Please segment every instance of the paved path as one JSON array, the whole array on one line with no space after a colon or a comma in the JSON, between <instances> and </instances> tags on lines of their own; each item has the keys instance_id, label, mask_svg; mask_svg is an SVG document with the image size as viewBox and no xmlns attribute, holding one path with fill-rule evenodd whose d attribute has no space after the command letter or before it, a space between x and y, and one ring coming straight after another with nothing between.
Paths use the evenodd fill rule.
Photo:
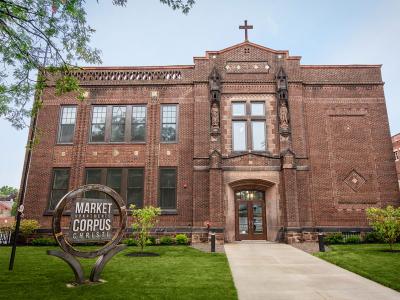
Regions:
<instances>
[{"instance_id":1,"label":"paved path","mask_svg":"<svg viewBox=\"0 0 400 300\"><path fill-rule=\"evenodd\" d=\"M259 243L240 243L225 244L225 249L233 275L234 280L240 300L256 300L260 299L267 300L282 299L298 300L302 299L311 300L318 299L375 300L400 299L400 293L322 260L295 248L285 244Z\"/></svg>"}]
</instances>

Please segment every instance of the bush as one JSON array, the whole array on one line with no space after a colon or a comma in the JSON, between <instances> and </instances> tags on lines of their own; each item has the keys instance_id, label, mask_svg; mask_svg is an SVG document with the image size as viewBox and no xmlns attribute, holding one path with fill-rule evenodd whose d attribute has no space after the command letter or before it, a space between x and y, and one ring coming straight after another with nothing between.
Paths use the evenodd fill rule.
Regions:
<instances>
[{"instance_id":1,"label":"bush","mask_svg":"<svg viewBox=\"0 0 400 300\"><path fill-rule=\"evenodd\" d=\"M149 236L147 240L146 245L156 245L156 237L152 236Z\"/></svg>"},{"instance_id":2,"label":"bush","mask_svg":"<svg viewBox=\"0 0 400 300\"><path fill-rule=\"evenodd\" d=\"M176 243L180 245L186 245L190 242L189 241L188 237L184 234L177 234L175 238Z\"/></svg>"},{"instance_id":3,"label":"bush","mask_svg":"<svg viewBox=\"0 0 400 300\"><path fill-rule=\"evenodd\" d=\"M393 250L393 245L400 236L400 208L395 208L391 206L387 206L386 208L367 208L367 217L371 225L378 234L383 241L389 244L391 250Z\"/></svg>"},{"instance_id":4,"label":"bush","mask_svg":"<svg viewBox=\"0 0 400 300\"><path fill-rule=\"evenodd\" d=\"M344 241L347 244L357 244L361 243L361 239L359 235L351 235L347 237L346 237Z\"/></svg>"},{"instance_id":5,"label":"bush","mask_svg":"<svg viewBox=\"0 0 400 300\"><path fill-rule=\"evenodd\" d=\"M39 222L37 220L27 219L23 219L25 220L21 220L20 227L20 232L21 236L26 237L32 234L38 229L40 228Z\"/></svg>"},{"instance_id":6,"label":"bush","mask_svg":"<svg viewBox=\"0 0 400 300\"><path fill-rule=\"evenodd\" d=\"M31 241L31 244L34 246L53 246L57 245L57 243L54 238L50 237L39 237L41 238L36 238Z\"/></svg>"},{"instance_id":7,"label":"bush","mask_svg":"<svg viewBox=\"0 0 400 300\"><path fill-rule=\"evenodd\" d=\"M136 240L132 238L128 238L123 240L122 239L122 244L125 244L129 246L136 246L138 245Z\"/></svg>"},{"instance_id":8,"label":"bush","mask_svg":"<svg viewBox=\"0 0 400 300\"><path fill-rule=\"evenodd\" d=\"M381 241L379 235L374 231L372 232L368 232L364 237L363 242L368 243L377 243Z\"/></svg>"},{"instance_id":9,"label":"bush","mask_svg":"<svg viewBox=\"0 0 400 300\"><path fill-rule=\"evenodd\" d=\"M148 245L150 237L150 230L155 226L157 222L157 218L161 213L161 209L157 207L149 206L140 209L136 209L134 205L131 205L133 220L134 220L132 226L134 232L137 232L137 238L138 246L140 246L142 253L145 246Z\"/></svg>"},{"instance_id":10,"label":"bush","mask_svg":"<svg viewBox=\"0 0 400 300\"><path fill-rule=\"evenodd\" d=\"M163 245L171 245L175 243L174 239L172 237L168 236L164 236L160 238L160 244Z\"/></svg>"},{"instance_id":11,"label":"bush","mask_svg":"<svg viewBox=\"0 0 400 300\"><path fill-rule=\"evenodd\" d=\"M343 235L343 234L339 232L337 233L330 233L325 236L324 240L326 244L342 244L344 242Z\"/></svg>"}]
</instances>

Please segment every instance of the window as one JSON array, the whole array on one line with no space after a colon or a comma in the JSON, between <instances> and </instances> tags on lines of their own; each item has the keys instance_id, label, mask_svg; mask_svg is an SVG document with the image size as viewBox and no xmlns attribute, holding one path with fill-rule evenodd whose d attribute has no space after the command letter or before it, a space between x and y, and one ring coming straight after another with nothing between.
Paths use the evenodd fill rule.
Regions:
<instances>
[{"instance_id":1,"label":"window","mask_svg":"<svg viewBox=\"0 0 400 300\"><path fill-rule=\"evenodd\" d=\"M232 102L232 143L233 151L239 152L252 150L262 152L266 151L266 124L265 103L260 101L256 102Z\"/></svg>"},{"instance_id":2,"label":"window","mask_svg":"<svg viewBox=\"0 0 400 300\"><path fill-rule=\"evenodd\" d=\"M76 107L74 106L63 106L65 107L61 107L61 117L59 127L58 139L58 143L73 143L74 130L75 126L76 116Z\"/></svg>"},{"instance_id":3,"label":"window","mask_svg":"<svg viewBox=\"0 0 400 300\"><path fill-rule=\"evenodd\" d=\"M107 180L106 185L114 190L119 194L121 195L121 191L122 173L122 169L118 169L110 168L112 169L107 169Z\"/></svg>"},{"instance_id":4,"label":"window","mask_svg":"<svg viewBox=\"0 0 400 300\"><path fill-rule=\"evenodd\" d=\"M146 118L147 112L146 105L135 105L113 106L107 105L109 106L93 106L92 111L92 122L91 127L90 142L99 143L126 143L135 142L143 143L146 139Z\"/></svg>"},{"instance_id":5,"label":"window","mask_svg":"<svg viewBox=\"0 0 400 300\"><path fill-rule=\"evenodd\" d=\"M162 114L161 139L162 142L176 142L177 140L177 105L163 105L162 108Z\"/></svg>"},{"instance_id":6,"label":"window","mask_svg":"<svg viewBox=\"0 0 400 300\"><path fill-rule=\"evenodd\" d=\"M95 106L93 107L92 120L91 130L90 141L93 142L103 142L105 141L106 121L106 115L107 107L105 106Z\"/></svg>"},{"instance_id":7,"label":"window","mask_svg":"<svg viewBox=\"0 0 400 300\"><path fill-rule=\"evenodd\" d=\"M143 207L144 187L144 169L142 168L87 168L86 171L86 184L103 184L115 190L126 202L129 209L130 204L134 204L138 207ZM106 197L104 194L96 191L89 191L91 192L86 192L85 197L90 198Z\"/></svg>"},{"instance_id":8,"label":"window","mask_svg":"<svg viewBox=\"0 0 400 300\"><path fill-rule=\"evenodd\" d=\"M60 169L54 169L53 172L53 177L49 207L50 210L54 210L56 206L61 199L68 191L69 183L69 179L70 173L68 168L62 168L64 169L58 168Z\"/></svg>"},{"instance_id":9,"label":"window","mask_svg":"<svg viewBox=\"0 0 400 300\"><path fill-rule=\"evenodd\" d=\"M246 136L246 122L240 121L233 121L233 147L234 151L244 151L247 149Z\"/></svg>"},{"instance_id":10,"label":"window","mask_svg":"<svg viewBox=\"0 0 400 300\"><path fill-rule=\"evenodd\" d=\"M395 156L395 160L399 160L400 158L400 151L396 151L394 152Z\"/></svg>"},{"instance_id":11,"label":"window","mask_svg":"<svg viewBox=\"0 0 400 300\"><path fill-rule=\"evenodd\" d=\"M102 169L86 169L86 179L85 183L88 184L102 184ZM88 198L98 198L103 197L100 192L96 191L90 191L85 193L85 197Z\"/></svg>"},{"instance_id":12,"label":"window","mask_svg":"<svg viewBox=\"0 0 400 300\"><path fill-rule=\"evenodd\" d=\"M145 141L146 133L146 106L132 106L132 119L131 136L131 140L134 142L143 142Z\"/></svg>"},{"instance_id":13,"label":"window","mask_svg":"<svg viewBox=\"0 0 400 300\"><path fill-rule=\"evenodd\" d=\"M132 204L139 208L143 208L143 200L144 180L143 171L145 171L141 168L136 168L134 169L128 169L127 188L127 203L128 207Z\"/></svg>"},{"instance_id":14,"label":"window","mask_svg":"<svg viewBox=\"0 0 400 300\"><path fill-rule=\"evenodd\" d=\"M251 122L252 126L252 140L253 150L258 151L265 151L265 121L253 121Z\"/></svg>"},{"instance_id":15,"label":"window","mask_svg":"<svg viewBox=\"0 0 400 300\"><path fill-rule=\"evenodd\" d=\"M160 168L159 190L160 188L159 195L159 204L162 209L176 209L176 168Z\"/></svg>"},{"instance_id":16,"label":"window","mask_svg":"<svg viewBox=\"0 0 400 300\"><path fill-rule=\"evenodd\" d=\"M111 135L111 142L123 142L125 139L125 123L126 111L126 107L120 106L114 106L112 109L112 114Z\"/></svg>"}]
</instances>

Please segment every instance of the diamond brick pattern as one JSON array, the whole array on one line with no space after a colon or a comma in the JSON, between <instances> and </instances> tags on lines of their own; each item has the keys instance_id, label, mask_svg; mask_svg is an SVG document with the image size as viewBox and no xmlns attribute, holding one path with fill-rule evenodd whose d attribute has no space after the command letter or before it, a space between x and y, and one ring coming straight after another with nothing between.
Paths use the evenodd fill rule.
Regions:
<instances>
[{"instance_id":1,"label":"diamond brick pattern","mask_svg":"<svg viewBox=\"0 0 400 300\"><path fill-rule=\"evenodd\" d=\"M360 188L366 181L366 179L359 174L359 173L354 170L352 170L349 174L344 180L345 183L352 189L357 192Z\"/></svg>"}]
</instances>

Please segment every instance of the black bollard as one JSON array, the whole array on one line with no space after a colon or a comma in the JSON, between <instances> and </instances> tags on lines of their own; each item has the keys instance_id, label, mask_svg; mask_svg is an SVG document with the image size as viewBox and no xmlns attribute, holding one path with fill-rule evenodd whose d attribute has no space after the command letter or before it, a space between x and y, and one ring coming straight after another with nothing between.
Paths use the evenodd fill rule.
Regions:
<instances>
[{"instance_id":1,"label":"black bollard","mask_svg":"<svg viewBox=\"0 0 400 300\"><path fill-rule=\"evenodd\" d=\"M319 249L320 252L325 252L324 236L324 234L322 233L318 233L318 237Z\"/></svg>"},{"instance_id":2,"label":"black bollard","mask_svg":"<svg viewBox=\"0 0 400 300\"><path fill-rule=\"evenodd\" d=\"M215 233L213 233L215 232L211 233L211 251L212 253L215 252L216 248L215 241Z\"/></svg>"}]
</instances>

